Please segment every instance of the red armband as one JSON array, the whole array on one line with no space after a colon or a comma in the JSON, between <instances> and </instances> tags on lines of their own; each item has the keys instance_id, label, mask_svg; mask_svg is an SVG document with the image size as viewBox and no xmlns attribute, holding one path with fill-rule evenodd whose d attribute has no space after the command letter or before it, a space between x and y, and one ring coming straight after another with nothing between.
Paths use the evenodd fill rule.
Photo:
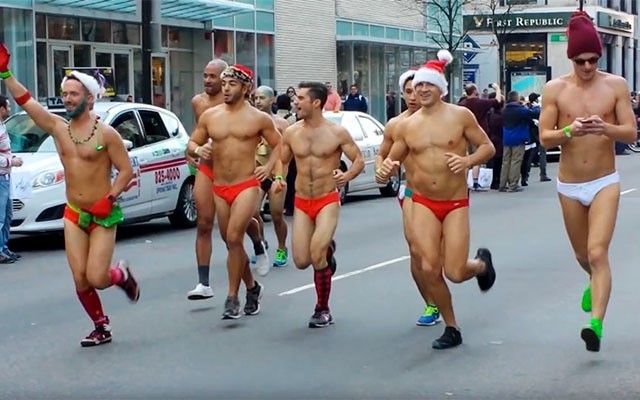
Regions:
<instances>
[{"instance_id":1,"label":"red armband","mask_svg":"<svg viewBox=\"0 0 640 400\"><path fill-rule=\"evenodd\" d=\"M14 99L19 106L23 106L25 104L31 99L31 95L29 91L26 92L26 93L21 96L17 97L14 98Z\"/></svg>"}]
</instances>

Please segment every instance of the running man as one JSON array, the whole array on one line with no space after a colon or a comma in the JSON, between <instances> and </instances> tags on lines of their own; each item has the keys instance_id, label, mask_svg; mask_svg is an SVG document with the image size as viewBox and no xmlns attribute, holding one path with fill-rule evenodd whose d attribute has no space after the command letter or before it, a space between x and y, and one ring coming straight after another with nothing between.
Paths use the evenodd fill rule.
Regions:
<instances>
[{"instance_id":1,"label":"running man","mask_svg":"<svg viewBox=\"0 0 640 400\"><path fill-rule=\"evenodd\" d=\"M301 82L296 102L300 121L286 129L283 138L282 165L288 165L294 156L297 169L297 175L295 183L296 194L294 203L295 209L293 219L292 246L294 262L298 269L305 269L312 264L314 269L314 280L317 296L317 303L309 324L310 328L326 327L333 323L329 305L332 277L337 267L334 253L336 248L333 237L337 227L340 208L340 197L337 188L343 187L346 183L358 176L364 168L363 156L347 130L341 126L325 119L322 114L328 94L327 86L318 82ZM339 169L341 156L343 152L353 164L346 172ZM278 192L283 191L286 185L284 179L277 179L274 184Z\"/></svg>"},{"instance_id":2,"label":"running man","mask_svg":"<svg viewBox=\"0 0 640 400\"><path fill-rule=\"evenodd\" d=\"M271 186L275 177L273 174L262 182L261 187L262 191L257 213L255 218L259 220L261 229L261 235L264 239L264 224L260 215L260 207L265 196L268 196L269 204L269 210L278 242L278 246L273 264L274 267L286 267L288 260L288 250L286 246L287 232L288 231L286 222L284 218L284 204L286 192L282 192L276 193L275 188ZM283 133L285 129L289 126L288 122L283 118L273 114L272 106L275 101L275 97L273 89L267 86L262 86L257 88L254 97L256 108L268 114L273 120L279 132ZM268 164L271 148L263 140L259 145L256 151L256 162L258 167ZM285 172L288 166L283 166ZM286 179L281 174L280 179Z\"/></svg>"},{"instance_id":3,"label":"running man","mask_svg":"<svg viewBox=\"0 0 640 400\"><path fill-rule=\"evenodd\" d=\"M196 259L198 267L198 273L199 281L195 288L188 293L188 300L199 300L212 298L214 294L209 282L210 274L210 266L212 251L212 233L215 215L215 205L212 192L213 176L212 165L209 155L211 150L208 142L201 148L189 141L189 155L199 159L198 168L194 185L194 195L197 213ZM204 111L223 103L220 75L228 66L223 60L215 59L206 64L203 75L204 79L204 92L194 96L191 101L196 123ZM203 158L201 152L206 154Z\"/></svg>"},{"instance_id":4,"label":"running man","mask_svg":"<svg viewBox=\"0 0 640 400\"><path fill-rule=\"evenodd\" d=\"M407 175L412 177L412 201L411 206L413 235L420 239L413 242L420 257L429 291L446 324L444 334L431 345L435 349L444 349L461 345L462 338L453 310L450 292L443 277L443 269L447 278L453 282L460 283L476 277L481 291L488 291L496 281L490 250L479 248L474 260L467 260L470 239L469 216L469 201L466 177L467 170L486 161L493 156L495 149L471 112L463 107L446 103L441 99L448 94L448 84L443 74L444 68L453 58L447 50L439 50L438 61L430 61L414 75L413 85L422 107L419 111L398 124L397 129L404 134L399 135L377 173L383 179L387 179L406 158ZM468 144L474 145L477 149L473 154L467 155Z\"/></svg>"},{"instance_id":5,"label":"running man","mask_svg":"<svg viewBox=\"0 0 640 400\"><path fill-rule=\"evenodd\" d=\"M64 104L69 121L50 113L31 97L30 93L9 71L10 54L6 46L0 42L0 76L15 100L44 132L49 132L53 138L64 169L67 203L64 213L65 250L73 277L78 298L94 324L94 330L80 342L83 347L95 346L111 342L112 338L109 318L104 314L100 299L97 291L116 285L121 288L132 302L138 302L140 289L130 270L127 262L122 260L110 269L116 238L116 225L123 220L122 211L116 200L133 177L131 162L121 137L113 128L99 121L90 111L103 90L93 76L74 71L63 79L61 86ZM112 185L111 178L112 166L119 171Z\"/></svg>"},{"instance_id":6,"label":"running man","mask_svg":"<svg viewBox=\"0 0 640 400\"><path fill-rule=\"evenodd\" d=\"M636 139L636 123L629 97L627 82L621 77L598 71L598 61L602 54L602 44L598 33L587 13L575 12L569 22L567 56L573 63L573 72L548 82L543 91L543 105L539 123L541 144L546 148L561 146L562 155L560 159L557 187L566 230L578 263L589 274L589 283L582 297L582 310L591 313L590 322L581 330L581 337L585 342L587 351L599 351L602 337L602 329L611 289L611 276L608 252L615 226L620 194L620 178L615 166L614 142L633 143Z\"/></svg>"},{"instance_id":7,"label":"running man","mask_svg":"<svg viewBox=\"0 0 640 400\"><path fill-rule=\"evenodd\" d=\"M436 324L442 320L439 312L432 298L429 297L423 271L420 265L420 258L412 244L414 239L411 233L410 224L412 220L411 215L411 201L413 176L407 172L406 178L407 184L406 190L401 189L399 196L401 200L401 207L403 211L403 223L405 236L410 249L410 267L412 276L425 302L425 309L423 315L417 320L416 324L420 326L431 326ZM388 155L392 145L403 132L396 130L397 125L412 115L421 108L413 88L412 83L416 70L410 70L402 74L399 81L399 86L403 97L407 105L407 110L398 116L391 119L386 125L384 135L383 141L380 147L380 151L376 157L376 171ZM377 175L376 180L381 184L385 184L387 180L381 180ZM411 167L410 171L415 171Z\"/></svg>"},{"instance_id":8,"label":"running man","mask_svg":"<svg viewBox=\"0 0 640 400\"><path fill-rule=\"evenodd\" d=\"M281 137L274 124L272 118L252 107L246 99L253 86L253 72L244 66L234 65L224 70L221 76L224 104L206 110L201 117L191 139L197 146L203 146L211 139L211 154L213 161L215 179L213 190L221 235L227 246L228 252L227 264L229 279L229 290L224 309L223 319L236 319L240 317L240 306L238 295L241 278L247 287L246 301L244 311L248 315L256 315L260 310L260 301L264 287L254 280L249 267L249 258L243 246L244 235L258 205L260 182L267 178L280 156L281 146ZM272 151L269 162L263 167L255 167L255 149L263 137L271 147Z\"/></svg>"}]
</instances>

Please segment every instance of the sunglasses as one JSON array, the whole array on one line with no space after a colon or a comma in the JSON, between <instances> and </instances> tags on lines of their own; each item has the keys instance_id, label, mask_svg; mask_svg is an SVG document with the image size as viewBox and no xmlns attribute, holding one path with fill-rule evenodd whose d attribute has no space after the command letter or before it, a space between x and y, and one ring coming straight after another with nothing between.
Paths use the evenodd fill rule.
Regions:
<instances>
[{"instance_id":1,"label":"sunglasses","mask_svg":"<svg viewBox=\"0 0 640 400\"><path fill-rule=\"evenodd\" d=\"M588 62L591 65L595 65L598 63L599 59L599 57L594 57L587 59L583 59L577 58L572 60L578 65L581 66Z\"/></svg>"}]
</instances>

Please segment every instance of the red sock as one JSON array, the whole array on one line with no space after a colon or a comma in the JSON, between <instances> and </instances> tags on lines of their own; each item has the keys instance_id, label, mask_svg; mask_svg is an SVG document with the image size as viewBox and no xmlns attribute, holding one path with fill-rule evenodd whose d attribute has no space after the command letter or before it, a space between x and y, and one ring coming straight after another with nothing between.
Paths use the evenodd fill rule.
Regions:
<instances>
[{"instance_id":1,"label":"red sock","mask_svg":"<svg viewBox=\"0 0 640 400\"><path fill-rule=\"evenodd\" d=\"M124 277L124 273L121 268L117 267L114 267L109 270L112 285L119 285L123 283Z\"/></svg>"},{"instance_id":2,"label":"red sock","mask_svg":"<svg viewBox=\"0 0 640 400\"><path fill-rule=\"evenodd\" d=\"M101 325L107 323L107 317L103 313L102 305L97 291L93 288L83 292L77 292L78 297L81 303L88 315L92 320L96 326Z\"/></svg>"},{"instance_id":3,"label":"red sock","mask_svg":"<svg viewBox=\"0 0 640 400\"><path fill-rule=\"evenodd\" d=\"M317 296L317 303L316 308L320 310L329 310L329 305L328 305L331 288L331 281L332 273L331 269L327 267L321 270L314 270L314 280Z\"/></svg>"}]
</instances>

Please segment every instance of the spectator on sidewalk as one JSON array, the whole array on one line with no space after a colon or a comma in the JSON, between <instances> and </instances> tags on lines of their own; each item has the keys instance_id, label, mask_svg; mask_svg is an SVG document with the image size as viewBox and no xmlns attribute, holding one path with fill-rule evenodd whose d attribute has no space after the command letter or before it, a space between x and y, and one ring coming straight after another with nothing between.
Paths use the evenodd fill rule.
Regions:
<instances>
[{"instance_id":1,"label":"spectator on sidewalk","mask_svg":"<svg viewBox=\"0 0 640 400\"><path fill-rule=\"evenodd\" d=\"M0 264L6 264L14 262L22 256L13 252L9 248L10 228L13 216L12 211L12 202L10 194L11 190L11 179L10 181L11 168L14 166L18 167L22 165L22 159L12 156L10 142L10 138L3 121L7 119L11 113L10 103L6 97L0 95Z\"/></svg>"},{"instance_id":2,"label":"spectator on sidewalk","mask_svg":"<svg viewBox=\"0 0 640 400\"><path fill-rule=\"evenodd\" d=\"M525 151L525 146L530 140L530 132L529 127L533 119L538 119L540 112L540 107L535 107L530 109L521 103L520 97L518 91L510 91L507 97L508 102L505 107L502 114L503 118L503 160L501 173L499 191L504 192L519 192L523 190L519 183L521 175L521 166Z\"/></svg>"},{"instance_id":3,"label":"spectator on sidewalk","mask_svg":"<svg viewBox=\"0 0 640 400\"><path fill-rule=\"evenodd\" d=\"M532 120L530 127L530 141L531 149L526 150L521 170L522 174L522 186L527 186L531 168L534 163L540 168L540 182L547 182L552 180L547 175L546 163L547 156L546 149L540 145L539 137L538 118ZM540 95L536 93L531 93L528 97L529 108L540 108Z\"/></svg>"},{"instance_id":4,"label":"spectator on sidewalk","mask_svg":"<svg viewBox=\"0 0 640 400\"><path fill-rule=\"evenodd\" d=\"M503 128L502 105L498 103L496 106L490 109L488 120L488 131L487 133L496 150L493 158L487 163L487 167L493 169L493 176L491 185L491 189L495 190L499 189L501 171L502 167L503 147ZM496 92L489 93L489 99L496 99Z\"/></svg>"},{"instance_id":5,"label":"spectator on sidewalk","mask_svg":"<svg viewBox=\"0 0 640 400\"><path fill-rule=\"evenodd\" d=\"M333 91L332 82L325 82L325 86L326 86L328 91L328 95L327 100L324 107L324 111L330 111L339 112L341 108L342 104L342 99L334 89Z\"/></svg>"},{"instance_id":6,"label":"spectator on sidewalk","mask_svg":"<svg viewBox=\"0 0 640 400\"><path fill-rule=\"evenodd\" d=\"M357 85L353 84L350 88L350 92L345 101L344 106L344 111L357 111L367 113L368 109L367 101L363 95L359 91Z\"/></svg>"}]
</instances>

